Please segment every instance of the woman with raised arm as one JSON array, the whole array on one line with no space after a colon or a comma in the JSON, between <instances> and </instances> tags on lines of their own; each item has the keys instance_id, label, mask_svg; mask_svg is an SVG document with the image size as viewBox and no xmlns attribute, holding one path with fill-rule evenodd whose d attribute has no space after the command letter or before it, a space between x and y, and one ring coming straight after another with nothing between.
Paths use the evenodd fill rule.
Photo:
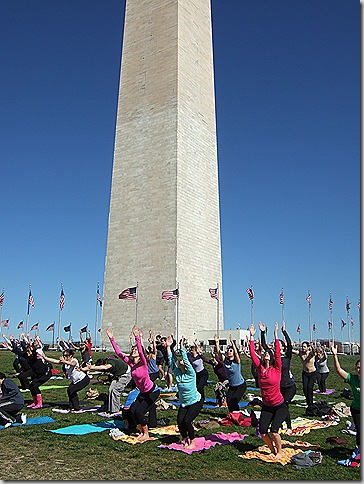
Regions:
<instances>
[{"instance_id":1,"label":"woman with raised arm","mask_svg":"<svg viewBox=\"0 0 364 484\"><path fill-rule=\"evenodd\" d=\"M202 409L203 403L202 397L196 386L196 374L194 369L188 358L186 350L184 346L184 341L183 336L180 342L180 348L182 360L176 361L172 354L171 347L172 341L170 335L166 339L166 344L168 359L168 363L171 368L174 375L175 375L179 398L181 403L178 410L177 419L178 428L182 437L184 448L192 450L195 446L195 431L192 423Z\"/></svg>"},{"instance_id":2,"label":"woman with raised arm","mask_svg":"<svg viewBox=\"0 0 364 484\"><path fill-rule=\"evenodd\" d=\"M337 347L330 341L330 347L333 357L335 371L347 384L348 382L351 387L353 395L353 400L350 407L351 414L356 428L356 441L357 447L354 451L354 456L360 453L360 427L361 429L360 420L360 359L357 360L355 364L355 373L350 373L344 370L340 365L337 354Z\"/></svg>"},{"instance_id":3,"label":"woman with raised arm","mask_svg":"<svg viewBox=\"0 0 364 484\"><path fill-rule=\"evenodd\" d=\"M281 438L278 431L283 421L287 420L288 411L288 407L280 390L280 385L282 366L280 344L278 337L278 323L276 323L274 331L274 352L268 347L259 359L254 350L254 336L256 332L253 324L249 325L250 337L250 350L253 363L257 367L263 404L260 419L260 431L262 438L272 452L275 456L275 460L282 459L282 445ZM272 439L268 433L269 426L272 437Z\"/></svg>"},{"instance_id":4,"label":"woman with raised arm","mask_svg":"<svg viewBox=\"0 0 364 484\"><path fill-rule=\"evenodd\" d=\"M212 356L211 359L206 358L201 351L200 355L202 360L206 363L212 365L214 373L215 373L218 379L217 383L215 385L214 390L216 398L216 406L220 406L227 407L226 396L228 385L228 381L226 369L223 361L219 359L216 353L212 352Z\"/></svg>"},{"instance_id":5,"label":"woman with raised arm","mask_svg":"<svg viewBox=\"0 0 364 484\"><path fill-rule=\"evenodd\" d=\"M64 365L63 367L67 377L72 381L67 390L69 401L69 412L80 413L83 411L80 407L78 392L86 387L90 382L89 376L85 373L86 369L82 371L78 361L74 356L74 352L71 348L63 351L63 355L57 360L43 355L45 360L51 363Z\"/></svg>"},{"instance_id":6,"label":"woman with raised arm","mask_svg":"<svg viewBox=\"0 0 364 484\"><path fill-rule=\"evenodd\" d=\"M287 405L291 402L293 398L296 393L296 385L295 380L292 373L290 369L292 354L293 350L291 340L285 328L285 323L283 320L281 330L285 338L285 341L279 339L282 365L280 388L282 394ZM265 326L259 321L259 326L261 333L261 340L263 349L267 351L267 347L265 333L266 335ZM286 421L288 429L291 429L291 422L289 412L288 417Z\"/></svg>"},{"instance_id":7,"label":"woman with raised arm","mask_svg":"<svg viewBox=\"0 0 364 484\"><path fill-rule=\"evenodd\" d=\"M302 381L303 391L306 401L307 406L312 405L313 403L313 390L317 377L315 363L315 355L316 353L312 343L307 342L309 341L304 341L299 352L299 356L301 360L302 364Z\"/></svg>"},{"instance_id":8,"label":"woman with raised arm","mask_svg":"<svg viewBox=\"0 0 364 484\"><path fill-rule=\"evenodd\" d=\"M205 401L205 397L204 388L207 384L208 378L208 372L204 366L204 361L201 356L202 352L200 346L195 339L195 344L191 346L188 353L188 357L196 373L196 379L197 389L202 397L203 401Z\"/></svg>"},{"instance_id":9,"label":"woman with raised arm","mask_svg":"<svg viewBox=\"0 0 364 484\"><path fill-rule=\"evenodd\" d=\"M235 411L239 411L239 403L246 390L246 383L242 375L241 371L240 358L239 353L235 345L231 334L229 335L230 341L230 345L227 347L226 354L222 354L219 344L219 338L215 333L214 337L217 355L224 363L227 375L229 386L226 397L229 412Z\"/></svg>"},{"instance_id":10,"label":"woman with raised arm","mask_svg":"<svg viewBox=\"0 0 364 484\"><path fill-rule=\"evenodd\" d=\"M141 342L141 337L142 333L134 324L132 331L135 339L136 345L132 346L131 352L129 356L123 354L117 345L114 339L112 330L109 328L105 329L107 334L116 354L126 363L131 367L131 374L132 378L140 392L136 399L132 404L130 408L130 413L131 417L137 426L140 432L137 438L141 441L149 440L148 422L146 417L146 413L154 410L156 400L159 397L160 391L153 381L150 379L148 371L148 363Z\"/></svg>"}]
</instances>

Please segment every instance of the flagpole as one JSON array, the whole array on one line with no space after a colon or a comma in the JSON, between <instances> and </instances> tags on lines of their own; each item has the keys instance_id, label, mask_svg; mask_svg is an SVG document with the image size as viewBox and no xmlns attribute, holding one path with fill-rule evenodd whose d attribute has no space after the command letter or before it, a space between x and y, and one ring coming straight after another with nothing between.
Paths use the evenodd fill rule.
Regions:
<instances>
[{"instance_id":1,"label":"flagpole","mask_svg":"<svg viewBox=\"0 0 364 484\"><path fill-rule=\"evenodd\" d=\"M219 338L219 283L217 283L217 335Z\"/></svg>"},{"instance_id":2,"label":"flagpole","mask_svg":"<svg viewBox=\"0 0 364 484\"><path fill-rule=\"evenodd\" d=\"M0 321L2 321L2 312L4 297L4 288L3 286L2 293L2 301L0 307Z\"/></svg>"},{"instance_id":3,"label":"flagpole","mask_svg":"<svg viewBox=\"0 0 364 484\"><path fill-rule=\"evenodd\" d=\"M178 297L176 299L175 314L175 318L176 336L176 340L178 346L179 338L179 331L178 322L179 324L178 318L179 300L179 283L177 282Z\"/></svg>"},{"instance_id":4,"label":"flagpole","mask_svg":"<svg viewBox=\"0 0 364 484\"><path fill-rule=\"evenodd\" d=\"M135 318L136 320L136 326L138 326L138 283L137 281L136 288L136 314Z\"/></svg>"},{"instance_id":5,"label":"flagpole","mask_svg":"<svg viewBox=\"0 0 364 484\"><path fill-rule=\"evenodd\" d=\"M310 292L308 289L308 294L309 314L309 330L310 342L314 341L313 340L312 337L312 333L311 316L311 301Z\"/></svg>"},{"instance_id":6,"label":"flagpole","mask_svg":"<svg viewBox=\"0 0 364 484\"><path fill-rule=\"evenodd\" d=\"M31 285L29 285L28 300L27 310L26 323L26 329L25 334L29 333L28 332L29 316L30 308L30 304L29 297L31 289Z\"/></svg>"},{"instance_id":7,"label":"flagpole","mask_svg":"<svg viewBox=\"0 0 364 484\"><path fill-rule=\"evenodd\" d=\"M95 327L95 341L94 345L96 349L97 343L97 336L98 318L98 300L96 296L96 306ZM97 284L97 293L99 290L99 281Z\"/></svg>"},{"instance_id":8,"label":"flagpole","mask_svg":"<svg viewBox=\"0 0 364 484\"><path fill-rule=\"evenodd\" d=\"M59 313L58 330L58 339L60 342L60 331L61 325L62 313L61 302L60 300L59 309ZM61 285L61 293L62 295L63 286L62 282Z\"/></svg>"},{"instance_id":9,"label":"flagpole","mask_svg":"<svg viewBox=\"0 0 364 484\"><path fill-rule=\"evenodd\" d=\"M351 346L350 329L350 308L348 300L348 295L346 298L346 304L347 316L348 334L349 349L349 353L350 355L352 354L351 350Z\"/></svg>"},{"instance_id":10,"label":"flagpole","mask_svg":"<svg viewBox=\"0 0 364 484\"><path fill-rule=\"evenodd\" d=\"M55 320L53 324L52 337L52 346L54 349L54 338L55 324Z\"/></svg>"},{"instance_id":11,"label":"flagpole","mask_svg":"<svg viewBox=\"0 0 364 484\"><path fill-rule=\"evenodd\" d=\"M282 296L282 326L284 322L284 290L283 287L281 292Z\"/></svg>"}]
</instances>

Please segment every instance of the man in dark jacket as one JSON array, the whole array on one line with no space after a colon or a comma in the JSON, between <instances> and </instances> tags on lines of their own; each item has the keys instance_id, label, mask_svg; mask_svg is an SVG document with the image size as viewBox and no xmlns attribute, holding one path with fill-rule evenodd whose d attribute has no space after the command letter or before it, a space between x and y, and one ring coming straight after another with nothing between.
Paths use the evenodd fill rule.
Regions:
<instances>
[{"instance_id":1,"label":"man in dark jacket","mask_svg":"<svg viewBox=\"0 0 364 484\"><path fill-rule=\"evenodd\" d=\"M6 377L4 373L0 372L0 382L2 395L0 399L0 424L5 426L5 428L9 427L14 422L26 424L26 415L24 414L18 415L18 413L24 406L24 399L18 387L11 379Z\"/></svg>"}]
</instances>

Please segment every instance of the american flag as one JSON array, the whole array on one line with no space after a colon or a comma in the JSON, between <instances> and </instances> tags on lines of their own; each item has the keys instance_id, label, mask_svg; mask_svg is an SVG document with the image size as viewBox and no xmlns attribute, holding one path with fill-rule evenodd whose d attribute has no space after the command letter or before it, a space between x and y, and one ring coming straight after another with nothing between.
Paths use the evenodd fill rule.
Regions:
<instances>
[{"instance_id":1,"label":"american flag","mask_svg":"<svg viewBox=\"0 0 364 484\"><path fill-rule=\"evenodd\" d=\"M346 311L349 312L350 310L350 306L351 302L348 301L348 297L346 300Z\"/></svg>"},{"instance_id":2,"label":"american flag","mask_svg":"<svg viewBox=\"0 0 364 484\"><path fill-rule=\"evenodd\" d=\"M66 332L70 332L71 330L71 322L69 325L64 327L64 331Z\"/></svg>"},{"instance_id":3,"label":"american flag","mask_svg":"<svg viewBox=\"0 0 364 484\"><path fill-rule=\"evenodd\" d=\"M34 300L30 289L29 292L29 296L28 301L29 305L33 308L35 307Z\"/></svg>"},{"instance_id":4,"label":"american flag","mask_svg":"<svg viewBox=\"0 0 364 484\"><path fill-rule=\"evenodd\" d=\"M9 327L9 319L5 320L2 320L1 322L1 326L4 327Z\"/></svg>"},{"instance_id":5,"label":"american flag","mask_svg":"<svg viewBox=\"0 0 364 484\"><path fill-rule=\"evenodd\" d=\"M102 306L102 302L99 291L99 287L97 290L97 301L99 302L100 306L101 308Z\"/></svg>"},{"instance_id":6,"label":"american flag","mask_svg":"<svg viewBox=\"0 0 364 484\"><path fill-rule=\"evenodd\" d=\"M308 293L308 297L307 295L306 299L310 305L311 303L311 297L309 292Z\"/></svg>"},{"instance_id":7,"label":"american flag","mask_svg":"<svg viewBox=\"0 0 364 484\"><path fill-rule=\"evenodd\" d=\"M17 327L17 329L19 329L23 328L23 321L20 321Z\"/></svg>"},{"instance_id":8,"label":"american flag","mask_svg":"<svg viewBox=\"0 0 364 484\"><path fill-rule=\"evenodd\" d=\"M30 329L30 331L37 330L38 330L38 323L34 324Z\"/></svg>"},{"instance_id":9,"label":"american flag","mask_svg":"<svg viewBox=\"0 0 364 484\"><path fill-rule=\"evenodd\" d=\"M135 286L136 287L131 287L124 290L119 294L119 299L128 299L126 300L134 299L134 300L136 299L137 291L137 287Z\"/></svg>"},{"instance_id":10,"label":"american flag","mask_svg":"<svg viewBox=\"0 0 364 484\"><path fill-rule=\"evenodd\" d=\"M62 311L64 307L65 301L65 297L64 292L62 287L60 297L60 310Z\"/></svg>"},{"instance_id":11,"label":"american flag","mask_svg":"<svg viewBox=\"0 0 364 484\"><path fill-rule=\"evenodd\" d=\"M301 332L300 323L297 328L297 332L300 333Z\"/></svg>"},{"instance_id":12,"label":"american flag","mask_svg":"<svg viewBox=\"0 0 364 484\"><path fill-rule=\"evenodd\" d=\"M46 331L54 331L54 325L55 327L54 323L50 324L46 329Z\"/></svg>"},{"instance_id":13,"label":"american flag","mask_svg":"<svg viewBox=\"0 0 364 484\"><path fill-rule=\"evenodd\" d=\"M333 307L333 302L334 302L331 298L330 296L329 305L329 310L331 311Z\"/></svg>"},{"instance_id":14,"label":"american flag","mask_svg":"<svg viewBox=\"0 0 364 484\"><path fill-rule=\"evenodd\" d=\"M4 301L4 289L0 295L0 306L2 306Z\"/></svg>"},{"instance_id":15,"label":"american flag","mask_svg":"<svg viewBox=\"0 0 364 484\"><path fill-rule=\"evenodd\" d=\"M284 305L282 304L284 304L284 299L283 290L282 290L279 296L279 300L280 304Z\"/></svg>"},{"instance_id":16,"label":"american flag","mask_svg":"<svg viewBox=\"0 0 364 484\"><path fill-rule=\"evenodd\" d=\"M80 330L81 333L87 332L87 326L89 325L87 325L82 328Z\"/></svg>"},{"instance_id":17,"label":"american flag","mask_svg":"<svg viewBox=\"0 0 364 484\"><path fill-rule=\"evenodd\" d=\"M249 287L246 291L250 300L253 300L254 298L254 294L252 289L250 288Z\"/></svg>"},{"instance_id":18,"label":"american flag","mask_svg":"<svg viewBox=\"0 0 364 484\"><path fill-rule=\"evenodd\" d=\"M211 298L218 299L218 288L209 288L209 291Z\"/></svg>"},{"instance_id":19,"label":"american flag","mask_svg":"<svg viewBox=\"0 0 364 484\"><path fill-rule=\"evenodd\" d=\"M360 300L357 305L357 306L360 311Z\"/></svg>"},{"instance_id":20,"label":"american flag","mask_svg":"<svg viewBox=\"0 0 364 484\"><path fill-rule=\"evenodd\" d=\"M346 323L342 318L341 321L342 329L345 325L346 327Z\"/></svg>"},{"instance_id":21,"label":"american flag","mask_svg":"<svg viewBox=\"0 0 364 484\"><path fill-rule=\"evenodd\" d=\"M328 329L330 330L332 327L332 322L330 321L328 321Z\"/></svg>"},{"instance_id":22,"label":"american flag","mask_svg":"<svg viewBox=\"0 0 364 484\"><path fill-rule=\"evenodd\" d=\"M351 316L350 321L352 326L354 326L354 321L352 317Z\"/></svg>"},{"instance_id":23,"label":"american flag","mask_svg":"<svg viewBox=\"0 0 364 484\"><path fill-rule=\"evenodd\" d=\"M316 332L317 328L316 324L313 324L313 331Z\"/></svg>"},{"instance_id":24,"label":"american flag","mask_svg":"<svg viewBox=\"0 0 364 484\"><path fill-rule=\"evenodd\" d=\"M178 288L172 291L163 291L162 294L162 299L167 300L171 300L178 299L179 297L179 290Z\"/></svg>"}]
</instances>

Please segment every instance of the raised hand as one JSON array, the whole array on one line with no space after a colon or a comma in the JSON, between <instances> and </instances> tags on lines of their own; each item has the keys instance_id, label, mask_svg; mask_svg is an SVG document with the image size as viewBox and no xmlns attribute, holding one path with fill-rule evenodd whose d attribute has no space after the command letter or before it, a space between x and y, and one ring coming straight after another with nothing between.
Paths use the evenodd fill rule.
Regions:
<instances>
[{"instance_id":1,"label":"raised hand","mask_svg":"<svg viewBox=\"0 0 364 484\"><path fill-rule=\"evenodd\" d=\"M260 320L258 324L259 326L259 328L261 332L265 332L265 327L264 325Z\"/></svg>"},{"instance_id":2,"label":"raised hand","mask_svg":"<svg viewBox=\"0 0 364 484\"><path fill-rule=\"evenodd\" d=\"M113 338L113 332L111 328L107 327L106 329L106 333L109 338L109 339Z\"/></svg>"}]
</instances>

